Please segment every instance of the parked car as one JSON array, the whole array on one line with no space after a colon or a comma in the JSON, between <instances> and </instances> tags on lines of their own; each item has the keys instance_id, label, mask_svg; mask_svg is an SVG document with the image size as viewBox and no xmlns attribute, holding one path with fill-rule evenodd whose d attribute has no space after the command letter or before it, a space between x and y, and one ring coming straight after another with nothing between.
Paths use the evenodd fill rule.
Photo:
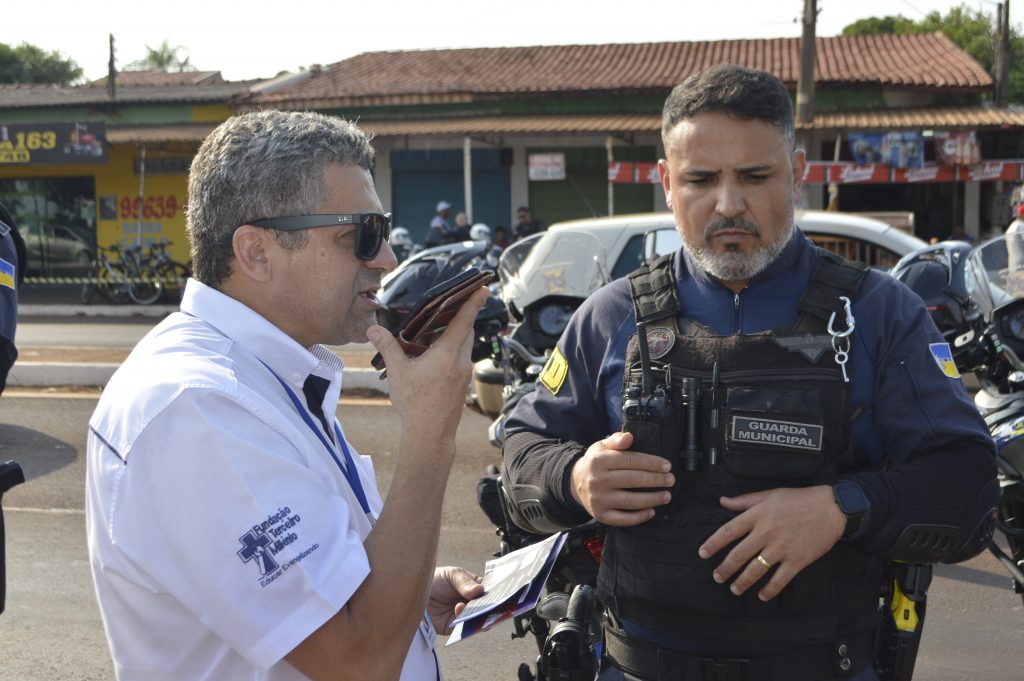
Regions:
<instances>
[{"instance_id":1,"label":"parked car","mask_svg":"<svg viewBox=\"0 0 1024 681\"><path fill-rule=\"evenodd\" d=\"M21 228L26 244L28 259L28 271L35 273L72 270L87 270L92 260L92 246L87 237L79 233L72 227L61 225L54 225L43 228L28 222Z\"/></svg>"}]
</instances>

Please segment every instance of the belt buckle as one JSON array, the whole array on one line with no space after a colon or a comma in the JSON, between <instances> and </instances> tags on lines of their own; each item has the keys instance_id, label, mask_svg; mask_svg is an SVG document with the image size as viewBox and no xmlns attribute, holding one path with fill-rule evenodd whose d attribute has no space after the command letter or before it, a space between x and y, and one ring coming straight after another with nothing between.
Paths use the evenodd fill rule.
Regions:
<instances>
[{"instance_id":1,"label":"belt buckle","mask_svg":"<svg viewBox=\"0 0 1024 681\"><path fill-rule=\"evenodd\" d=\"M702 681L749 681L749 670L750 660L734 658L697 658L701 666Z\"/></svg>"}]
</instances>

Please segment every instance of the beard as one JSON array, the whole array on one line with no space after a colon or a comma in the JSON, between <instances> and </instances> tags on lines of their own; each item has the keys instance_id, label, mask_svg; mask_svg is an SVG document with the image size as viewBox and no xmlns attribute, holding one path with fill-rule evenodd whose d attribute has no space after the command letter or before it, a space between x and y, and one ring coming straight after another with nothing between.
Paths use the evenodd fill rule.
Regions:
<instances>
[{"instance_id":1,"label":"beard","mask_svg":"<svg viewBox=\"0 0 1024 681\"><path fill-rule=\"evenodd\" d=\"M756 224L742 219L730 218L720 218L709 224L705 229L702 243L692 243L680 229L684 246L696 263L713 277L723 281L747 281L763 271L776 259L793 235L795 227L791 213L784 226L774 241L766 243L762 242L750 252L743 252L737 243L729 245L724 252L718 253L708 244L714 236L724 231L738 231L747 233L760 239L761 231Z\"/></svg>"}]
</instances>

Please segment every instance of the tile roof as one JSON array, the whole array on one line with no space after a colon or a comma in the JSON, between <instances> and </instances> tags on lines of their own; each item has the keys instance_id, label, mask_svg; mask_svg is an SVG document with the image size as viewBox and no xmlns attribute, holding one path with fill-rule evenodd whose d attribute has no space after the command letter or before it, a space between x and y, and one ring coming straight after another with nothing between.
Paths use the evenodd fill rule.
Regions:
<instances>
[{"instance_id":1,"label":"tile roof","mask_svg":"<svg viewBox=\"0 0 1024 681\"><path fill-rule=\"evenodd\" d=\"M37 107L97 106L112 103L105 87L85 86L64 86L51 84L37 85L11 85L0 85L0 109L9 109ZM115 102L122 103L220 102L225 102L233 97L248 92L250 82L229 82L209 85L156 86L152 85L121 88L117 90Z\"/></svg>"},{"instance_id":2,"label":"tile roof","mask_svg":"<svg viewBox=\"0 0 1024 681\"><path fill-rule=\"evenodd\" d=\"M202 142L216 126L215 124L182 124L180 125L122 126L108 126L106 132L106 139L110 144L130 143Z\"/></svg>"},{"instance_id":3,"label":"tile roof","mask_svg":"<svg viewBox=\"0 0 1024 681\"><path fill-rule=\"evenodd\" d=\"M155 70L127 70L116 72L116 87L161 86L202 85L223 84L224 80L219 71L197 71L167 72ZM91 82L90 86L106 87L108 77L104 77Z\"/></svg>"},{"instance_id":4,"label":"tile roof","mask_svg":"<svg viewBox=\"0 0 1024 681\"><path fill-rule=\"evenodd\" d=\"M624 93L664 91L701 69L720 63L734 63L770 71L795 89L799 70L799 38L774 39L427 50L365 53L326 67L304 82L268 95L252 97L252 104L320 108L358 104L408 104L461 101L482 97L517 95L523 96L592 91ZM991 87L992 79L982 67L940 32L935 34L817 37L816 83L820 86L836 85L879 86L891 88L934 88L978 92Z\"/></svg>"}]
</instances>

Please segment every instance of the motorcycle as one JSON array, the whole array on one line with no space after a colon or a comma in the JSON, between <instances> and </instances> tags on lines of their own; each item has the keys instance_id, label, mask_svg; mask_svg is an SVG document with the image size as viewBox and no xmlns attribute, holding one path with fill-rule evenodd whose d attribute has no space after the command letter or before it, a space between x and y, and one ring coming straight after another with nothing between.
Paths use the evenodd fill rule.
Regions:
<instances>
[{"instance_id":1,"label":"motorcycle","mask_svg":"<svg viewBox=\"0 0 1024 681\"><path fill-rule=\"evenodd\" d=\"M475 374L479 404L487 412L486 404L501 405L492 408L496 417L489 428L489 440L500 450L504 441L504 423L520 399L532 391L546 361L574 311L609 278L602 259L602 245L596 237L578 232L541 235L512 244L504 251L497 267L501 296L515 322L510 332L501 336L492 356L477 363ZM600 656L600 623L594 615L593 591L603 548L603 529L593 521L567 531L567 538L545 585L545 595L535 609L513 619L513 638L533 637L539 651L532 667L524 662L517 668L518 681L550 681L594 678ZM498 467L491 465L478 485L478 504L494 525L500 541L498 555L503 555L547 538L521 529L512 521Z\"/></svg>"},{"instance_id":2,"label":"motorcycle","mask_svg":"<svg viewBox=\"0 0 1024 681\"><path fill-rule=\"evenodd\" d=\"M924 299L933 320L949 344L957 370L963 374L973 373L980 386L975 396L975 404L985 421L996 444L1000 496L995 526L1008 548L1008 554L994 537L987 548L1012 576L1014 591L1024 599L1024 360L1024 255L1024 238L1000 236L974 248L966 242L947 241L921 249L902 258L891 272Z\"/></svg>"}]
</instances>

